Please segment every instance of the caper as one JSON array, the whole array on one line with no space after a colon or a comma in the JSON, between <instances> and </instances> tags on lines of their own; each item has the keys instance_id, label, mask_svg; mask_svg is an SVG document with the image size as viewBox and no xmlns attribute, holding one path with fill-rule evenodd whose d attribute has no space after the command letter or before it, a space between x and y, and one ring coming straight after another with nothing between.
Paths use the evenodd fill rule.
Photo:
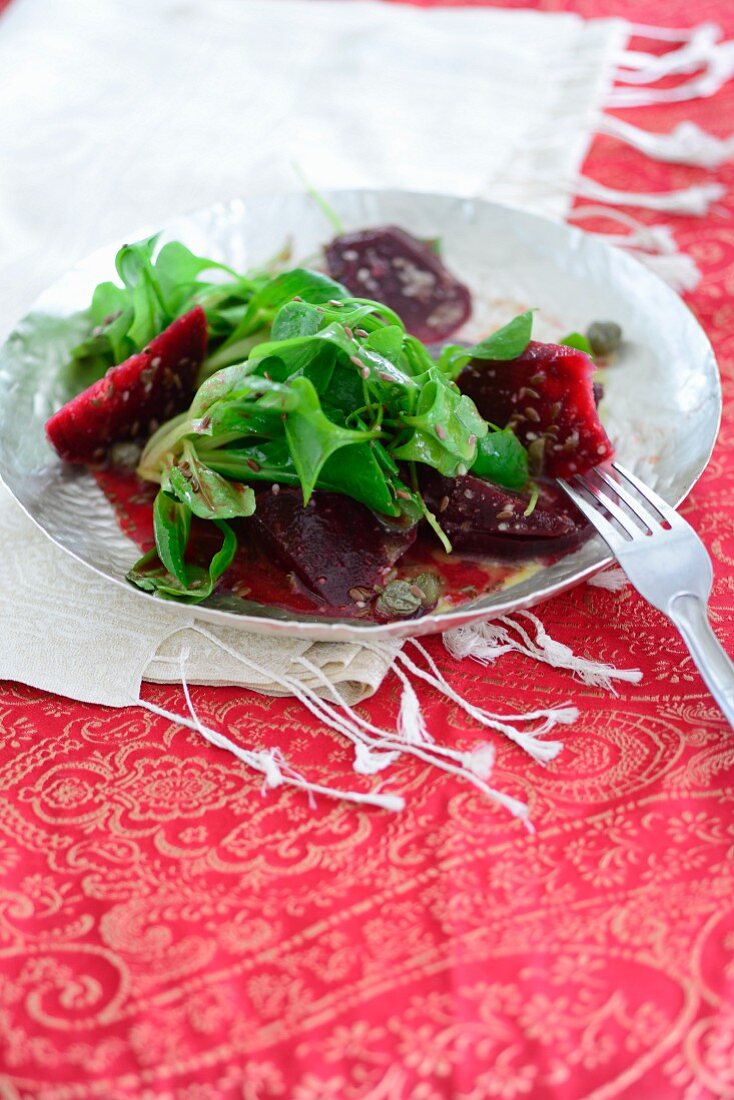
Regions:
<instances>
[{"instance_id":1,"label":"caper","mask_svg":"<svg viewBox=\"0 0 734 1100\"><path fill-rule=\"evenodd\" d=\"M420 596L412 590L414 586L409 582L402 580L396 580L389 583L379 596L375 605L378 612L385 617L408 617L416 612L420 608L422 601Z\"/></svg>"},{"instance_id":2,"label":"caper","mask_svg":"<svg viewBox=\"0 0 734 1100\"><path fill-rule=\"evenodd\" d=\"M585 333L595 356L606 357L618 350L622 339L622 329L618 323L611 321L599 321L591 323Z\"/></svg>"},{"instance_id":3,"label":"caper","mask_svg":"<svg viewBox=\"0 0 734 1100\"><path fill-rule=\"evenodd\" d=\"M423 608L434 607L441 595L442 587L441 581L437 575L429 572L425 572L420 574L413 579L413 586L420 590L422 594L421 601Z\"/></svg>"}]
</instances>

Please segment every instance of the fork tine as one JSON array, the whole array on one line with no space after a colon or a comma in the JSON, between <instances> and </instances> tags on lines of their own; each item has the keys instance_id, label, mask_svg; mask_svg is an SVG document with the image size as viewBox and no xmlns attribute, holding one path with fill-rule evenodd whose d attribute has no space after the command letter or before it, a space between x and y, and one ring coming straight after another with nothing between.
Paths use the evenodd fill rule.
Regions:
<instances>
[{"instance_id":1,"label":"fork tine","mask_svg":"<svg viewBox=\"0 0 734 1100\"><path fill-rule=\"evenodd\" d=\"M598 500L609 513L633 539L646 534L646 529L641 528L604 490L604 483L608 484L616 492L616 484L611 478L603 479L602 471L595 467L585 475L576 475L576 480L586 487L591 494ZM589 479L591 474L595 474L602 484L598 485ZM649 522L646 527L650 526Z\"/></svg>"},{"instance_id":2,"label":"fork tine","mask_svg":"<svg viewBox=\"0 0 734 1100\"><path fill-rule=\"evenodd\" d=\"M620 482L616 480L604 469L596 467L593 472L629 507L632 512L651 532L658 528L659 524L656 516L650 514L642 501L634 497Z\"/></svg>"},{"instance_id":3,"label":"fork tine","mask_svg":"<svg viewBox=\"0 0 734 1100\"><path fill-rule=\"evenodd\" d=\"M661 518L672 525L679 522L681 518L675 510L648 486L628 470L616 461L611 464L615 471L625 480L635 488L647 503L657 510Z\"/></svg>"},{"instance_id":4,"label":"fork tine","mask_svg":"<svg viewBox=\"0 0 734 1100\"><path fill-rule=\"evenodd\" d=\"M601 513L600 508L587 500L577 489L564 479L559 479L559 483L579 509L587 518L610 547L615 554L627 541Z\"/></svg>"}]
</instances>

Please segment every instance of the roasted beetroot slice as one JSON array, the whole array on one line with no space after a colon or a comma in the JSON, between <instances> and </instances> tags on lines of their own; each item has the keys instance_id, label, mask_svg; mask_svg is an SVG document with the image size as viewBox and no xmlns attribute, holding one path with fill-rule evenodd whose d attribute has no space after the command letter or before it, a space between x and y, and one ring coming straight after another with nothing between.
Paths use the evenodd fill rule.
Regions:
<instances>
[{"instance_id":1,"label":"roasted beetroot slice","mask_svg":"<svg viewBox=\"0 0 734 1100\"><path fill-rule=\"evenodd\" d=\"M335 238L325 250L330 275L349 289L354 296L371 298L385 303L401 317L410 333L427 343L445 340L467 320L471 313L471 296L468 288L451 275L431 248L399 227L385 226L341 235Z\"/></svg>"},{"instance_id":2,"label":"roasted beetroot slice","mask_svg":"<svg viewBox=\"0 0 734 1100\"><path fill-rule=\"evenodd\" d=\"M598 417L592 383L594 367L590 357L577 349L532 341L520 357L510 361L472 360L458 378L459 388L474 400L481 415L501 427L510 426L525 446L543 439L543 472L550 477L567 477L575 473L583 473L613 456L614 449Z\"/></svg>"},{"instance_id":3,"label":"roasted beetroot slice","mask_svg":"<svg viewBox=\"0 0 734 1100\"><path fill-rule=\"evenodd\" d=\"M451 479L432 477L423 488L426 501L438 517L455 550L505 557L528 557L566 550L581 541L591 530L583 516L553 482L540 483L538 500L530 516L523 515L529 503L529 493L513 492L471 475Z\"/></svg>"},{"instance_id":4,"label":"roasted beetroot slice","mask_svg":"<svg viewBox=\"0 0 734 1100\"><path fill-rule=\"evenodd\" d=\"M198 369L204 357L207 343L206 315L200 306L175 321L142 351L107 371L105 376L72 399L46 422L47 436L61 458L70 463L101 463L112 443L146 438L158 424L188 407L193 396Z\"/></svg>"},{"instance_id":5,"label":"roasted beetroot slice","mask_svg":"<svg viewBox=\"0 0 734 1100\"><path fill-rule=\"evenodd\" d=\"M388 571L416 539L416 529L400 530L388 529L363 505L339 494L316 492L305 508L300 489L282 487L277 494L268 489L258 494L256 513L247 523L266 550L274 555L285 569L294 572L307 587L334 608L353 606L363 594L354 590L364 590L365 602L372 598L374 586L383 582Z\"/></svg>"}]
</instances>

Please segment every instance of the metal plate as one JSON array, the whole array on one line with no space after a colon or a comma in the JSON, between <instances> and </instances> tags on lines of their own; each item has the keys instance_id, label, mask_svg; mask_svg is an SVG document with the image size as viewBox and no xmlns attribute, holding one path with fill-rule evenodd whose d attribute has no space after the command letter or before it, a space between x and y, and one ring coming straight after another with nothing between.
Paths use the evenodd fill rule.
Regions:
<instances>
[{"instance_id":1,"label":"metal plate","mask_svg":"<svg viewBox=\"0 0 734 1100\"><path fill-rule=\"evenodd\" d=\"M717 433L721 408L720 383L712 349L701 327L678 296L640 263L579 230L517 210L483 201L399 191L344 191L327 195L348 229L394 222L423 237L440 237L446 262L474 291L475 313L462 336L476 338L527 307L538 307L535 336L550 340L599 318L617 320L623 328L626 340L618 361L604 373L606 393L601 413L621 459L673 505L683 500L707 464ZM16 328L0 352L0 477L28 514L53 542L112 582L135 592L143 607L152 597L127 585L124 574L138 555L136 547L121 533L110 504L87 471L62 465L44 438L44 421L66 399L61 370L81 330L73 315L87 306L96 283L113 277L116 243L93 254L47 290ZM195 610L198 618L264 633L297 635L332 641L419 635L532 606L584 580L611 560L604 544L596 537L574 552L499 591L454 610L384 625L298 616L254 603L217 606L216 596ZM164 227L164 239L180 239L195 251L244 267L262 264L290 238L294 257L309 262L332 233L314 201L304 194L231 201L174 220Z\"/></svg>"}]
</instances>

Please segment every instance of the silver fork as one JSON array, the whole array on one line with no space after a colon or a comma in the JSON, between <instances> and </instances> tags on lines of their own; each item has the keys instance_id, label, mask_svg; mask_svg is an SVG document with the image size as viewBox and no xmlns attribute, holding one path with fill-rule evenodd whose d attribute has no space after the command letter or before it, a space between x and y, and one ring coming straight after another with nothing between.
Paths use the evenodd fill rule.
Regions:
<instances>
[{"instance_id":1,"label":"silver fork","mask_svg":"<svg viewBox=\"0 0 734 1100\"><path fill-rule=\"evenodd\" d=\"M734 728L734 666L713 632L707 613L713 578L712 565L706 549L695 531L677 512L641 481L615 461L611 466L616 476L599 466L585 475L577 475L569 481L558 479L561 486L606 542L633 585L647 601L666 615L680 632L705 683L730 724Z\"/></svg>"}]
</instances>

